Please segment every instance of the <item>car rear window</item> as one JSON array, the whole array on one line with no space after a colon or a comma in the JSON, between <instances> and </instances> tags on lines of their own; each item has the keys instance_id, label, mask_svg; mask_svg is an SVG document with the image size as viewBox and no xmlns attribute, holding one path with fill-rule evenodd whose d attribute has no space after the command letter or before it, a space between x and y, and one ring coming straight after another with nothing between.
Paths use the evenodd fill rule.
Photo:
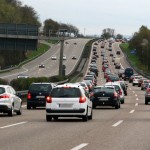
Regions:
<instances>
[{"instance_id":1,"label":"car rear window","mask_svg":"<svg viewBox=\"0 0 150 150\"><path fill-rule=\"evenodd\" d=\"M101 87L97 88L94 88L94 93L104 92L109 93L113 93L114 91L114 89L113 88L105 87Z\"/></svg>"},{"instance_id":2,"label":"car rear window","mask_svg":"<svg viewBox=\"0 0 150 150\"><path fill-rule=\"evenodd\" d=\"M67 98L71 97L69 98L74 98L81 97L81 93L79 89L77 88L66 88L62 87L60 88L54 88L51 93L51 97L59 98L63 97Z\"/></svg>"},{"instance_id":3,"label":"car rear window","mask_svg":"<svg viewBox=\"0 0 150 150\"><path fill-rule=\"evenodd\" d=\"M1 87L0 88L0 94L6 93L5 92L5 88Z\"/></svg>"},{"instance_id":4,"label":"car rear window","mask_svg":"<svg viewBox=\"0 0 150 150\"><path fill-rule=\"evenodd\" d=\"M49 84L32 84L29 89L30 92L50 92L52 89L51 85Z\"/></svg>"}]
</instances>

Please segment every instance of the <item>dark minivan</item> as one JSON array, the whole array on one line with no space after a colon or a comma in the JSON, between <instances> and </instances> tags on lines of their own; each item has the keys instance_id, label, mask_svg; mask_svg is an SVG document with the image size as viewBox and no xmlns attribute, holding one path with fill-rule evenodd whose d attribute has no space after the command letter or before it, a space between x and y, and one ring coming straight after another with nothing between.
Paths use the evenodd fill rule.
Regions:
<instances>
[{"instance_id":1,"label":"dark minivan","mask_svg":"<svg viewBox=\"0 0 150 150\"><path fill-rule=\"evenodd\" d=\"M128 79L134 74L134 70L131 68L126 68L123 75L124 80Z\"/></svg>"},{"instance_id":2,"label":"dark minivan","mask_svg":"<svg viewBox=\"0 0 150 150\"><path fill-rule=\"evenodd\" d=\"M54 86L56 86L56 84L52 83L43 82L39 83L32 83L29 88L27 98L27 109L31 109L32 108L36 109L36 107L45 107L46 105L46 99L49 98L50 93Z\"/></svg>"}]
</instances>

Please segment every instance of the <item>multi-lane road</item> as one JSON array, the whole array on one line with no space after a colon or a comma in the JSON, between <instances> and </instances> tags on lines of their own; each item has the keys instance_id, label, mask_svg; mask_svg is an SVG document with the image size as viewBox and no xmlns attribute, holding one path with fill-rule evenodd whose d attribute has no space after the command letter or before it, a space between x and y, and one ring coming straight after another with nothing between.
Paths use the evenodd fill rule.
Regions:
<instances>
[{"instance_id":1,"label":"multi-lane road","mask_svg":"<svg viewBox=\"0 0 150 150\"><path fill-rule=\"evenodd\" d=\"M45 117L46 115L45 109L27 110L25 104L23 106L23 114L20 116L15 115L12 117L8 117L4 115L0 115L0 150L42 150L80 150L78 149L87 150L150 150L150 134L149 130L150 124L150 106L144 104L144 91L141 91L139 87L133 86L128 82L128 94L125 98L125 104L122 104L120 109L115 109L111 107L100 107L93 110L93 119L87 122L83 122L79 119L62 118L57 121L47 122ZM105 83L105 79L103 77L101 58L102 57L98 57L97 64L100 71L98 78L98 85L101 85ZM126 68L128 65L122 52L120 56L122 67ZM116 71L110 57L109 62L111 70L115 73ZM114 53L116 49L119 49L118 43L114 43L112 47L113 47ZM98 43L97 48L98 54L100 55L101 49L100 47L101 43ZM109 51L106 50L108 54L109 56ZM70 57L73 55L69 53ZM70 64L72 60L69 59ZM76 45L72 45L73 47Z\"/></svg>"},{"instance_id":2,"label":"multi-lane road","mask_svg":"<svg viewBox=\"0 0 150 150\"><path fill-rule=\"evenodd\" d=\"M24 65L19 69L16 69L6 73L2 73L0 74L0 78L8 79L9 81L15 78L17 78L18 74L25 74L30 76L28 77L39 77L44 76L49 77L54 75L58 75L59 69L59 65L60 47L60 43L59 43L52 46L51 47L48 51L41 56L34 60ZM65 55L67 59L63 61L63 64L66 65L66 74L69 74L73 69L77 63L80 58L85 45L90 39L73 39L69 40L66 40L64 43L64 55ZM57 57L57 60L52 60L51 57L53 55ZM45 65L45 68L39 68L40 63ZM72 58L74 55L77 59L76 60L72 60Z\"/></svg>"}]
</instances>

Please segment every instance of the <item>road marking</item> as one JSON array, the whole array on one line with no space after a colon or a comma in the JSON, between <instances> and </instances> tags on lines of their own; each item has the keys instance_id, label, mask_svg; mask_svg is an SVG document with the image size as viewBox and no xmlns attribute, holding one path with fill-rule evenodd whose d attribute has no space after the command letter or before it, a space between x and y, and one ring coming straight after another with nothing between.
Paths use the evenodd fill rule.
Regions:
<instances>
[{"instance_id":1,"label":"road marking","mask_svg":"<svg viewBox=\"0 0 150 150\"><path fill-rule=\"evenodd\" d=\"M0 126L1 129L8 128L10 127L19 125L27 123L27 121L22 122L18 123L5 126L1 127Z\"/></svg>"},{"instance_id":2,"label":"road marking","mask_svg":"<svg viewBox=\"0 0 150 150\"><path fill-rule=\"evenodd\" d=\"M128 89L133 90L131 88Z\"/></svg>"},{"instance_id":3,"label":"road marking","mask_svg":"<svg viewBox=\"0 0 150 150\"><path fill-rule=\"evenodd\" d=\"M136 110L132 110L128 113L134 113L135 111Z\"/></svg>"},{"instance_id":4,"label":"road marking","mask_svg":"<svg viewBox=\"0 0 150 150\"><path fill-rule=\"evenodd\" d=\"M137 97L136 93L135 96Z\"/></svg>"},{"instance_id":5,"label":"road marking","mask_svg":"<svg viewBox=\"0 0 150 150\"><path fill-rule=\"evenodd\" d=\"M22 108L24 108L28 105L22 105Z\"/></svg>"},{"instance_id":6,"label":"road marking","mask_svg":"<svg viewBox=\"0 0 150 150\"><path fill-rule=\"evenodd\" d=\"M119 125L124 121L122 120L119 121L111 126L116 127Z\"/></svg>"},{"instance_id":7,"label":"road marking","mask_svg":"<svg viewBox=\"0 0 150 150\"><path fill-rule=\"evenodd\" d=\"M138 106L138 103L136 103L135 106Z\"/></svg>"},{"instance_id":8,"label":"road marking","mask_svg":"<svg viewBox=\"0 0 150 150\"><path fill-rule=\"evenodd\" d=\"M79 150L84 147L88 145L88 143L85 143L81 144L71 149L72 150Z\"/></svg>"},{"instance_id":9,"label":"road marking","mask_svg":"<svg viewBox=\"0 0 150 150\"><path fill-rule=\"evenodd\" d=\"M131 91L134 93L135 93L135 91Z\"/></svg>"},{"instance_id":10,"label":"road marking","mask_svg":"<svg viewBox=\"0 0 150 150\"><path fill-rule=\"evenodd\" d=\"M137 101L140 99L136 98Z\"/></svg>"}]
</instances>

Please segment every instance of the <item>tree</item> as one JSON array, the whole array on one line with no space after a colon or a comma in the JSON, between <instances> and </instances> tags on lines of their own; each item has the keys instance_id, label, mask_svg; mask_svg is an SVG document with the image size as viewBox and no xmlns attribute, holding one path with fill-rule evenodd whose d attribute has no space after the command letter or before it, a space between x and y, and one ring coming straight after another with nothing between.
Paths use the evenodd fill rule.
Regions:
<instances>
[{"instance_id":1,"label":"tree","mask_svg":"<svg viewBox=\"0 0 150 150\"><path fill-rule=\"evenodd\" d=\"M114 29L106 28L108 29L103 29L101 37L105 39L108 39L115 36L114 35L115 30Z\"/></svg>"}]
</instances>

